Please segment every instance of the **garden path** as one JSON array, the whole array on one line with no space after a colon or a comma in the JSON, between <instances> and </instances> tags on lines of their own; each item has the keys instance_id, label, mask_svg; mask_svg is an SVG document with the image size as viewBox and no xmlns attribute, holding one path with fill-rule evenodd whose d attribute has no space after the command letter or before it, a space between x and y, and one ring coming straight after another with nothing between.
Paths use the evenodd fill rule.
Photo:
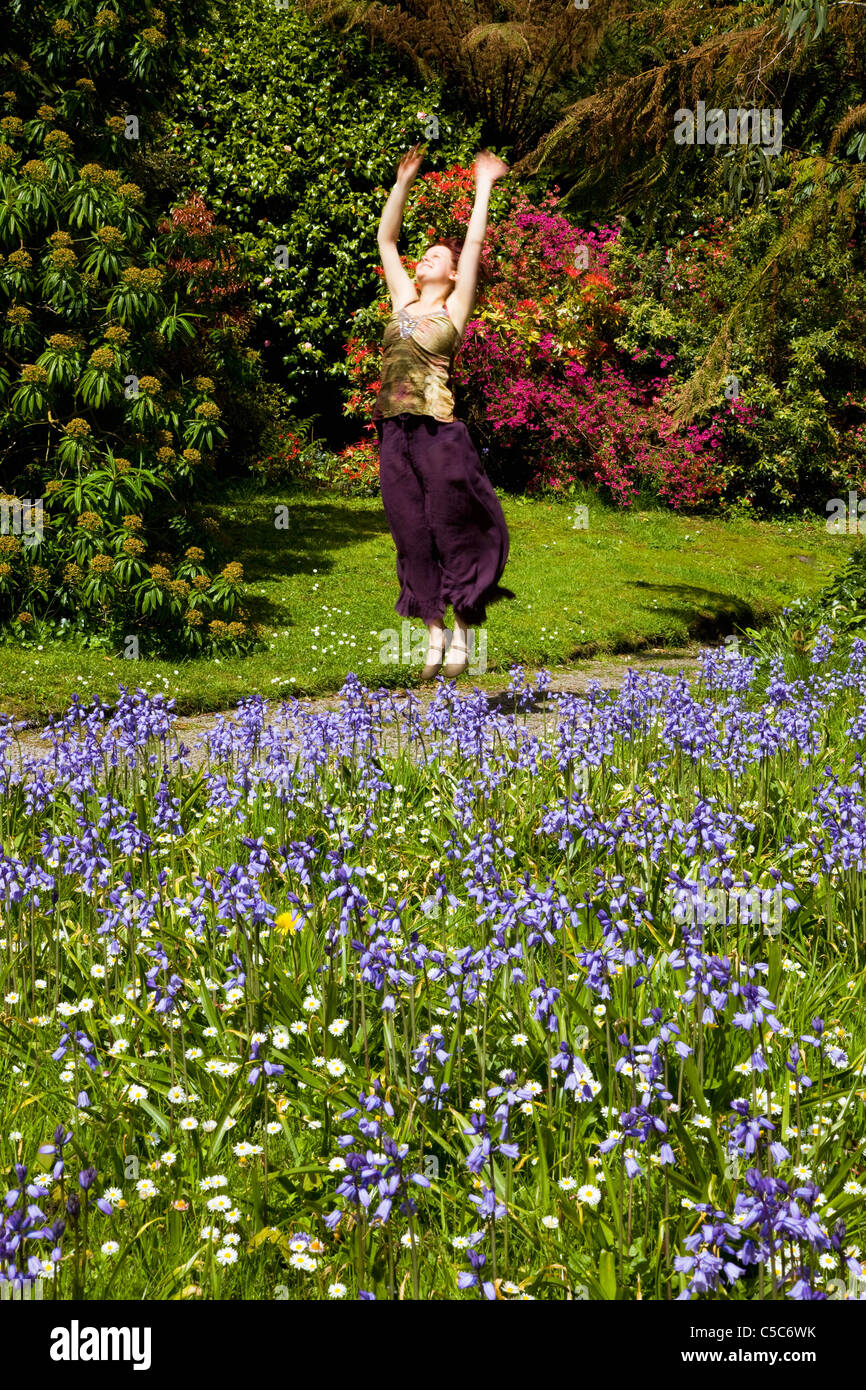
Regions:
<instances>
[{"instance_id":1,"label":"garden path","mask_svg":"<svg viewBox=\"0 0 866 1390\"><path fill-rule=\"evenodd\" d=\"M682 669L688 676L698 671L701 646L696 644L678 649L653 648L637 653L607 656L582 662L577 666L548 668L551 676L550 692L584 694L593 680L606 690L618 689L630 667L643 672L655 670L674 675ZM194 765L204 760L204 750L196 748L202 736L214 728L218 717L232 718L234 710L230 710L179 716L175 727L177 734L192 751ZM545 728L550 732L552 708L545 709L545 700L539 700L525 713L525 726L530 733L541 734ZM46 747L36 727L23 730L18 736L22 755L26 761L45 755ZM510 713L511 701L507 694L508 677L503 673L501 681L492 685L489 675L485 682L490 709L498 707ZM328 696L305 699L302 704L311 712L337 712L340 701L337 693ZM435 684L415 689L424 707L435 693ZM468 675L458 680L458 691L467 695L473 688L473 678ZM525 666L525 680L533 684L540 668ZM275 694L271 703L278 706L280 697ZM391 740L386 737L386 750Z\"/></svg>"}]
</instances>

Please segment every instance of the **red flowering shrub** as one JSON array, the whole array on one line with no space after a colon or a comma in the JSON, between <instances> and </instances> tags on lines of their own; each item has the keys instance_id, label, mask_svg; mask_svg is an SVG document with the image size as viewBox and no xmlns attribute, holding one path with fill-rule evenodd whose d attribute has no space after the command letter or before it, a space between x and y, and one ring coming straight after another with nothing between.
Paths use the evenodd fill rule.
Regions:
<instances>
[{"instance_id":1,"label":"red flowering shrub","mask_svg":"<svg viewBox=\"0 0 866 1390\"><path fill-rule=\"evenodd\" d=\"M559 199L551 192L535 207L519 189L509 195L488 229L483 258L487 279L453 366L458 412L488 453L491 475L508 487L562 494L579 483L593 482L625 506L642 493L654 493L675 506L699 503L719 493L714 455L719 439L718 427L678 429L664 404L671 383L664 375L645 382L627 375L613 343L624 310L621 291L609 273L610 251L620 234L615 227L581 231L555 210ZM474 195L471 170L457 167L421 178L405 223L419 249L436 236L465 235ZM391 309L387 296L356 319L356 331L347 343L345 414L369 420L379 386L381 333ZM411 274L416 260L406 258Z\"/></svg>"},{"instance_id":2,"label":"red flowering shrub","mask_svg":"<svg viewBox=\"0 0 866 1390\"><path fill-rule=\"evenodd\" d=\"M215 310L217 327L233 329L239 337L246 337L253 318L245 302L248 285L229 234L215 225L215 215L199 194L193 194L158 223L158 231L165 238L163 245L167 266L179 275L187 277L187 294L197 303L208 306L210 313L203 331L213 333Z\"/></svg>"},{"instance_id":3,"label":"red flowering shrub","mask_svg":"<svg viewBox=\"0 0 866 1390\"><path fill-rule=\"evenodd\" d=\"M295 476L298 472L298 466L303 447L302 441L290 432L285 431L277 435L271 452L258 459L252 467L267 482L281 481L286 477Z\"/></svg>"},{"instance_id":4,"label":"red flowering shrub","mask_svg":"<svg viewBox=\"0 0 866 1390\"><path fill-rule=\"evenodd\" d=\"M375 439L365 438L344 448L338 453L331 452L320 440L304 439L303 434L284 428L275 437L270 452L260 457L253 466L254 471L267 483L290 481L305 488L334 490L347 495L364 496L374 495L378 490L378 448Z\"/></svg>"},{"instance_id":5,"label":"red flowering shrub","mask_svg":"<svg viewBox=\"0 0 866 1390\"><path fill-rule=\"evenodd\" d=\"M335 480L340 490L362 495L375 491L378 486L378 445L376 439L367 437L347 446L338 453L337 458L339 462L339 477Z\"/></svg>"}]
</instances>

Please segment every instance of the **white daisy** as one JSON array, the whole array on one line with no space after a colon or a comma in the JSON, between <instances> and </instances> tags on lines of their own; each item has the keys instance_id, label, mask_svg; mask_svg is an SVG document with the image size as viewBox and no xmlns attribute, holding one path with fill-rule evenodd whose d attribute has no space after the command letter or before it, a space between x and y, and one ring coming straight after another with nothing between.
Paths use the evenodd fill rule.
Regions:
<instances>
[{"instance_id":1,"label":"white daisy","mask_svg":"<svg viewBox=\"0 0 866 1390\"><path fill-rule=\"evenodd\" d=\"M579 1188L576 1195L579 1202L584 1203L594 1208L600 1202L602 1193L599 1188L591 1184L585 1184Z\"/></svg>"}]
</instances>

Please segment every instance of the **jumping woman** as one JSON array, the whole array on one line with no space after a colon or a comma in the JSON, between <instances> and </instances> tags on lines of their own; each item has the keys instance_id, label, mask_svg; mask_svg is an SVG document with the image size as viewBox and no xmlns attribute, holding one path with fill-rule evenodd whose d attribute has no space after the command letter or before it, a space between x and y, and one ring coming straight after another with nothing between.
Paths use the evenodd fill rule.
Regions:
<instances>
[{"instance_id":1,"label":"jumping woman","mask_svg":"<svg viewBox=\"0 0 866 1390\"><path fill-rule=\"evenodd\" d=\"M394 610L402 617L423 619L430 637L422 681L433 680L442 666L446 643L445 606L453 606L453 634L443 675L451 679L465 671L469 661L470 629L486 620L486 605L514 594L498 585L508 557L509 537L504 515L465 424L455 419L451 367L473 309L492 184L509 170L505 163L485 150L475 160L476 199L464 242L451 237L431 243L417 264L414 284L402 264L397 245L407 196L423 159L423 146L415 145L401 160L394 186L382 211L377 240L394 311L384 332L381 386L373 411L378 437L381 492L388 523L397 551L397 575L402 589Z\"/></svg>"}]
</instances>

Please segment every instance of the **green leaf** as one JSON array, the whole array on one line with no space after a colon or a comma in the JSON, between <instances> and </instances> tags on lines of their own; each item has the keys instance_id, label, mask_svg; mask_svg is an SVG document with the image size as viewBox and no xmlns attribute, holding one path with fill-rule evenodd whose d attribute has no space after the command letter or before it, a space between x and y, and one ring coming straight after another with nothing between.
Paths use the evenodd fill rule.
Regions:
<instances>
[{"instance_id":1,"label":"green leaf","mask_svg":"<svg viewBox=\"0 0 866 1390\"><path fill-rule=\"evenodd\" d=\"M602 1253L599 1260L599 1271L598 1278L603 1297L608 1300L615 1300L617 1293L616 1265L614 1252L609 1250Z\"/></svg>"}]
</instances>

